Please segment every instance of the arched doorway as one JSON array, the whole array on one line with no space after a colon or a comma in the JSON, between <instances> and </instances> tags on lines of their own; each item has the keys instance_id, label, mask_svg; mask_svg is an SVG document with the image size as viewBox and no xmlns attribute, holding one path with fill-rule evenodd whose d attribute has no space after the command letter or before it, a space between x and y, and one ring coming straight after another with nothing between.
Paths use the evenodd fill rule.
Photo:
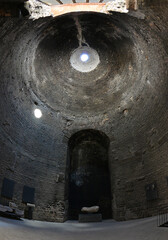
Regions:
<instances>
[{"instance_id":1,"label":"arched doorway","mask_svg":"<svg viewBox=\"0 0 168 240\"><path fill-rule=\"evenodd\" d=\"M69 219L78 219L78 215L82 207L87 206L87 207L91 206L96 205L100 206L100 211L102 214L103 219L111 218L111 196L110 179L108 165L108 154L109 140L107 136L103 133L99 131L90 129L91 130L83 130L76 133L70 138L69 143L69 155L70 159L69 180Z\"/></svg>"}]
</instances>

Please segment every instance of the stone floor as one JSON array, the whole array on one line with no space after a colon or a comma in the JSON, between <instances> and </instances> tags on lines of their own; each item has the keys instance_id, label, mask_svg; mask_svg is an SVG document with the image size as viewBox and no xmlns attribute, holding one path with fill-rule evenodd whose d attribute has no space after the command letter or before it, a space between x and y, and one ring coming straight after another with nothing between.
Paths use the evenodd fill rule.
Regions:
<instances>
[{"instance_id":1,"label":"stone floor","mask_svg":"<svg viewBox=\"0 0 168 240\"><path fill-rule=\"evenodd\" d=\"M117 222L113 220L104 221L100 223L88 223L90 224L83 223L79 223L75 221L69 221L65 223L52 223L36 221L25 220L21 221L8 219L0 217L0 240L63 240L101 240L103 239L110 240L168 240L168 228L158 228L157 225L156 217L149 218L138 220L123 222Z\"/></svg>"}]
</instances>

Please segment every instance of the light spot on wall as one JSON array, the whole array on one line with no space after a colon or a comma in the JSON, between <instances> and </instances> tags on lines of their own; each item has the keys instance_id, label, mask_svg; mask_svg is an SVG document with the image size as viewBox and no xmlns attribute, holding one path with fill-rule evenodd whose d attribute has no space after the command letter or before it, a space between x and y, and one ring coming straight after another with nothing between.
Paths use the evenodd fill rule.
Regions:
<instances>
[{"instance_id":1,"label":"light spot on wall","mask_svg":"<svg viewBox=\"0 0 168 240\"><path fill-rule=\"evenodd\" d=\"M40 109L35 109L34 112L34 116L37 118L41 118L42 117L42 113Z\"/></svg>"}]
</instances>

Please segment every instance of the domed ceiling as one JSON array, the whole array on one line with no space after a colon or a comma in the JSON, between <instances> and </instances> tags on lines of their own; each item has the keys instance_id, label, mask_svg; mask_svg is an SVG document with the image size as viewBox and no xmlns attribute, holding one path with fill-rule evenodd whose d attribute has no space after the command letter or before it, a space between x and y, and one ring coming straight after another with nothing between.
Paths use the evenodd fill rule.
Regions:
<instances>
[{"instance_id":1,"label":"domed ceiling","mask_svg":"<svg viewBox=\"0 0 168 240\"><path fill-rule=\"evenodd\" d=\"M155 169L159 166L152 161L159 159L165 167L166 152L167 132L167 92L168 88L167 81L168 72L167 63L168 46L167 39L167 6L163 7L143 9L144 19L140 19L124 14L114 12L110 15L95 13L88 13L68 14L54 18L50 17L42 18L33 21L27 18L0 18L0 39L1 43L0 52L0 79L1 83L0 90L0 122L2 165L2 174L12 175L14 171L18 180L22 182L23 176L31 179L33 185L36 174L44 179L49 179L55 174L54 167L60 171L64 171L66 167L67 142L72 134L82 129L95 129L100 130L108 136L110 141L110 148L109 159L111 166L118 169L115 173L124 182L127 177L149 176L149 171L155 179L158 173ZM141 169L136 168L126 168L124 164L128 162L141 164ZM35 119L34 112L36 108L41 110L43 116L39 119ZM82 54L87 54L88 58L85 62L81 58ZM164 168L157 170L163 173ZM40 187L44 189L45 184Z\"/></svg>"}]
</instances>

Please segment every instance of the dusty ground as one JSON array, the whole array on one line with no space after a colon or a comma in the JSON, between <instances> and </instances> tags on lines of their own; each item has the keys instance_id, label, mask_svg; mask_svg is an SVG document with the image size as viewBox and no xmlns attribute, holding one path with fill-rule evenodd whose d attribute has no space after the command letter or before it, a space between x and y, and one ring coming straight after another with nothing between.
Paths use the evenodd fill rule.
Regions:
<instances>
[{"instance_id":1,"label":"dusty ground","mask_svg":"<svg viewBox=\"0 0 168 240\"><path fill-rule=\"evenodd\" d=\"M123 222L117 222L113 220L104 221L101 223L79 223L75 221L70 221L63 223L53 223L34 221L26 220L20 221L3 218L0 218L0 240L49 240L63 240L67 239L68 240L100 240L104 239L109 240L162 240L168 240L168 228L158 228L157 225L156 217L152 217L154 218L149 218L138 220Z\"/></svg>"}]
</instances>

